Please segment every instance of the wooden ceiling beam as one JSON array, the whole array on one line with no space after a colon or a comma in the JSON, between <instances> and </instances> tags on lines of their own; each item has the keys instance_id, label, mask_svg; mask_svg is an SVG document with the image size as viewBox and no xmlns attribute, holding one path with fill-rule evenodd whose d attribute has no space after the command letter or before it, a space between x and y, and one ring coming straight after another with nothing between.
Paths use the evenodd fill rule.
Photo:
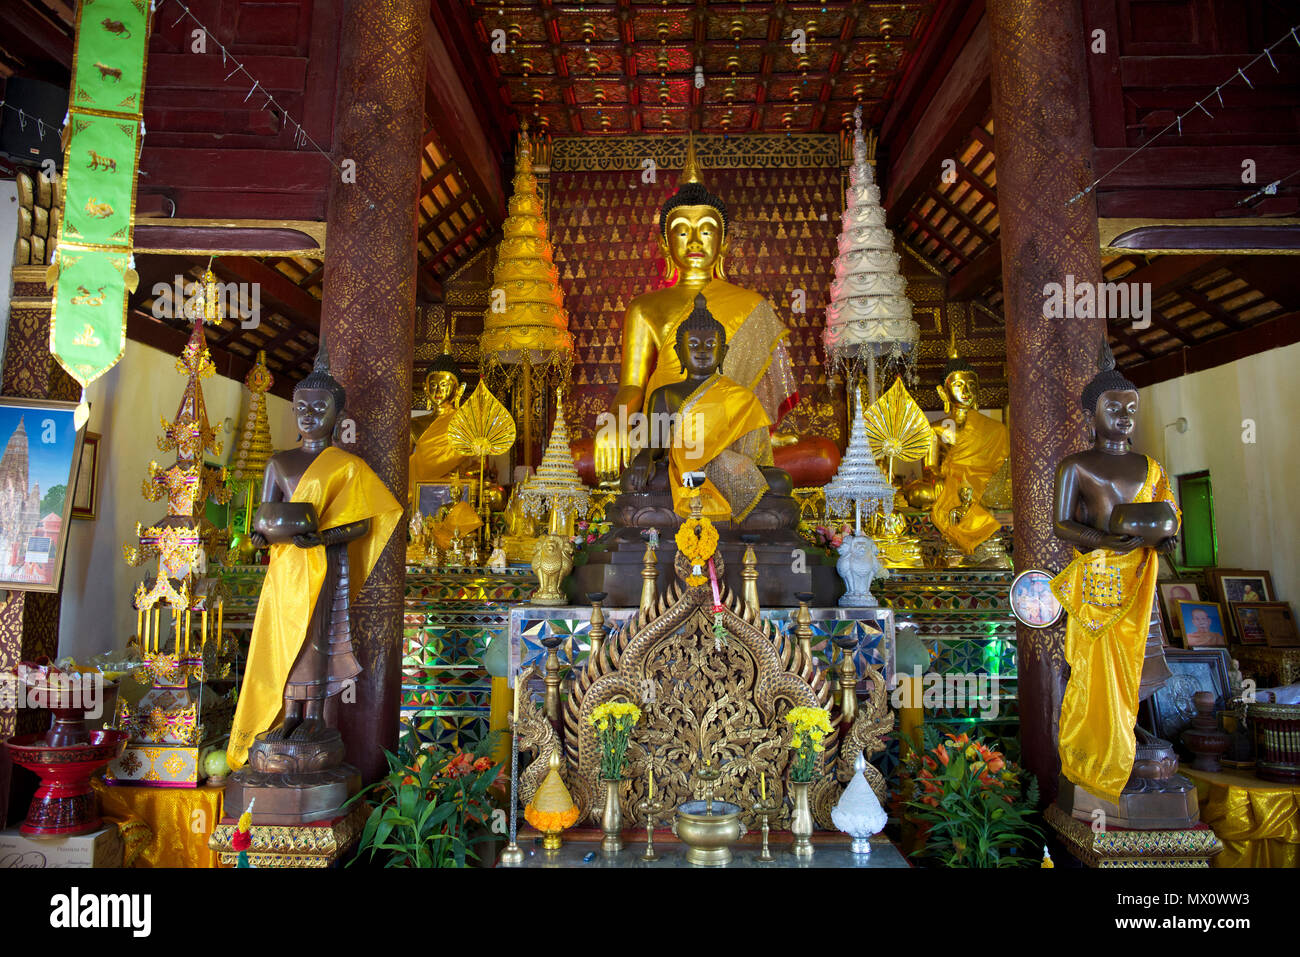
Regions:
<instances>
[{"instance_id":1,"label":"wooden ceiling beam","mask_svg":"<svg viewBox=\"0 0 1300 957\"><path fill-rule=\"evenodd\" d=\"M453 161L458 165L461 177L477 198L489 221L495 226L503 222L506 216L506 198L503 186L503 175L498 155L491 147L478 115L479 109L467 91L464 81L457 71L441 33L430 23L425 31L425 55L428 86L427 108Z\"/></svg>"},{"instance_id":2,"label":"wooden ceiling beam","mask_svg":"<svg viewBox=\"0 0 1300 957\"><path fill-rule=\"evenodd\" d=\"M436 273L438 266L458 248L463 245L480 229L489 224L487 218L483 213L468 223L454 238L440 248L438 252L421 266L421 271L426 271L437 278Z\"/></svg>"},{"instance_id":3,"label":"wooden ceiling beam","mask_svg":"<svg viewBox=\"0 0 1300 957\"><path fill-rule=\"evenodd\" d=\"M1194 344L1126 369L1124 374L1138 386L1142 387L1212 368L1276 348L1300 342L1300 311L1293 311L1287 314L1248 326L1240 330L1213 336Z\"/></svg>"},{"instance_id":4,"label":"wooden ceiling beam","mask_svg":"<svg viewBox=\"0 0 1300 957\"><path fill-rule=\"evenodd\" d=\"M74 38L64 31L64 27L42 11L33 6L20 3L6 2L0 4L0 26L11 42L17 38L23 38L44 53L43 59L53 60L70 71L72 66L74 47Z\"/></svg>"},{"instance_id":5,"label":"wooden ceiling beam","mask_svg":"<svg viewBox=\"0 0 1300 957\"><path fill-rule=\"evenodd\" d=\"M179 355L188 342L190 333L174 327L154 317L140 308L131 308L127 316L127 336L131 339L174 356ZM224 348L208 343L208 349L216 372L241 383L253 367L254 363ZM283 376L277 376L270 393L291 399L294 382L286 381Z\"/></svg>"},{"instance_id":6,"label":"wooden ceiling beam","mask_svg":"<svg viewBox=\"0 0 1300 957\"><path fill-rule=\"evenodd\" d=\"M947 295L950 300L961 301L975 297L984 291L987 287L1001 278L1002 266L1000 238L994 238L990 244L947 280Z\"/></svg>"},{"instance_id":7,"label":"wooden ceiling beam","mask_svg":"<svg viewBox=\"0 0 1300 957\"><path fill-rule=\"evenodd\" d=\"M923 194L939 181L945 159L957 160L959 147L970 137L972 129L983 122L991 103L989 31L986 20L981 20L919 120L898 149L891 151L889 167L885 179L888 187L885 200L889 226L894 227Z\"/></svg>"},{"instance_id":8,"label":"wooden ceiling beam","mask_svg":"<svg viewBox=\"0 0 1300 957\"><path fill-rule=\"evenodd\" d=\"M311 294L285 275L252 257L217 257L213 262L213 271L224 277L232 277L239 282L258 284L260 297L291 322L304 326L319 334L322 303Z\"/></svg>"},{"instance_id":9,"label":"wooden ceiling beam","mask_svg":"<svg viewBox=\"0 0 1300 957\"><path fill-rule=\"evenodd\" d=\"M467 221L473 218L475 210L464 201L447 207L442 210L435 216L421 226L417 242L424 242L428 235L439 226L446 222L457 213L461 213Z\"/></svg>"}]
</instances>

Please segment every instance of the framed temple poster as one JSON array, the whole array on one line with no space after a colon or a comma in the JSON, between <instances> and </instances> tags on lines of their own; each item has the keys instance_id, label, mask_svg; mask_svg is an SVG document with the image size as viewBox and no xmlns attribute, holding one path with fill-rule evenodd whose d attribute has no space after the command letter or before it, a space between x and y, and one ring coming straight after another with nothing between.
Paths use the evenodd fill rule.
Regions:
<instances>
[{"instance_id":1,"label":"framed temple poster","mask_svg":"<svg viewBox=\"0 0 1300 957\"><path fill-rule=\"evenodd\" d=\"M74 495L69 492L75 485L84 434L74 426L74 413L78 402L0 397L0 507L0 588L52 592L58 591Z\"/></svg>"},{"instance_id":2,"label":"framed temple poster","mask_svg":"<svg viewBox=\"0 0 1300 957\"><path fill-rule=\"evenodd\" d=\"M73 487L71 519L93 520L97 517L98 495L99 447L101 434L87 431L84 435L80 454L76 480Z\"/></svg>"}]
</instances>

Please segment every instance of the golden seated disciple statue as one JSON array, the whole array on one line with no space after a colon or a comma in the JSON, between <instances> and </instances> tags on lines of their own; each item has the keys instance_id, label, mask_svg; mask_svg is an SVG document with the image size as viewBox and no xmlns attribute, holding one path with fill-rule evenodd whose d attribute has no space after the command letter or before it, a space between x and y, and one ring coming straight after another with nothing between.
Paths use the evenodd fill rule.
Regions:
<instances>
[{"instance_id":1,"label":"golden seated disciple statue","mask_svg":"<svg viewBox=\"0 0 1300 957\"><path fill-rule=\"evenodd\" d=\"M409 497L412 502L419 483L439 481L471 464L471 459L453 449L448 437L448 427L465 390L465 384L461 382L458 367L450 354L448 334L443 353L431 365L425 377L424 392L427 414L411 418L410 429L412 448L409 460Z\"/></svg>"},{"instance_id":2,"label":"golden seated disciple statue","mask_svg":"<svg viewBox=\"0 0 1300 957\"><path fill-rule=\"evenodd\" d=\"M722 374L755 394L773 427L798 400L797 387L785 341L789 332L769 302L761 294L730 283L725 278L725 258L729 241L727 211L723 201L709 192L701 182L692 139L678 190L660 209L659 242L666 261L669 286L641 294L631 301L624 317L619 385L611 412L615 422L597 432L594 451L596 475L603 481L612 480L638 451L629 441L629 417L646 409L648 398L660 387L685 380L687 373L674 347L679 326L691 315L697 294L703 293L710 313L722 325L728 345Z\"/></svg>"},{"instance_id":3,"label":"golden seated disciple statue","mask_svg":"<svg viewBox=\"0 0 1300 957\"><path fill-rule=\"evenodd\" d=\"M915 506L931 504L931 520L947 540L968 556L999 530L1000 524L981 501L992 479L1004 465L1009 454L1009 435L1006 426L979 412L979 378L972 366L958 355L954 344L950 351L943 384L936 387L948 418L934 428L941 442L950 446L941 463L939 476L934 480L922 479L909 483L904 490L909 502Z\"/></svg>"}]
</instances>

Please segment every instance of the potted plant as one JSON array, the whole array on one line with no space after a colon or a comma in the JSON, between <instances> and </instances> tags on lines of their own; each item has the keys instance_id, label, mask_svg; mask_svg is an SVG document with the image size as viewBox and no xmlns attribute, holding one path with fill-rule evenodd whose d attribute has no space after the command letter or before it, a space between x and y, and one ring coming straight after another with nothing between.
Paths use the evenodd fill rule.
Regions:
<instances>
[{"instance_id":1,"label":"potted plant","mask_svg":"<svg viewBox=\"0 0 1300 957\"><path fill-rule=\"evenodd\" d=\"M936 731L928 726L924 728L925 747L918 760L913 759L914 793L906 805L909 817L921 827L925 843L912 854L952 867L989 867L1034 866L1040 862L1033 851L1042 841L1042 831L1031 821L1038 799L1037 782L995 748L963 735L946 734L941 742Z\"/></svg>"},{"instance_id":2,"label":"potted plant","mask_svg":"<svg viewBox=\"0 0 1300 957\"><path fill-rule=\"evenodd\" d=\"M495 807L488 791L497 780L501 769L489 756L497 735L489 735L471 752L449 750L423 742L410 730L402 739L399 753L386 752L389 774L360 792L352 801L368 799L373 806L362 833L356 861L368 850L372 859L382 859L385 867L463 867L481 858L474 848L492 838L490 827Z\"/></svg>"}]
</instances>

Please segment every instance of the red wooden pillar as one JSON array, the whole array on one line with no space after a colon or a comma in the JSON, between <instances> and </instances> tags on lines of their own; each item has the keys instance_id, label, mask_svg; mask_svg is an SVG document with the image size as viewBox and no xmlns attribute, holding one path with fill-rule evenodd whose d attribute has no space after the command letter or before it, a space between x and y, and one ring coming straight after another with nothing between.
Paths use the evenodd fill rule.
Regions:
<instances>
[{"instance_id":1,"label":"red wooden pillar","mask_svg":"<svg viewBox=\"0 0 1300 957\"><path fill-rule=\"evenodd\" d=\"M344 446L364 458L401 502L406 498L417 257L416 219L424 109L425 43L429 6L413 0L357 0L344 5L334 155L344 174L336 172L329 199L321 328L331 352L333 372L348 391L344 417L355 424L355 443ZM383 749L395 749L398 733L403 612L405 525L396 531L352 608L352 633L363 670L354 703L340 702L339 721L348 749L348 758L369 782L387 771ZM355 169L355 183L344 180Z\"/></svg>"},{"instance_id":2,"label":"red wooden pillar","mask_svg":"<svg viewBox=\"0 0 1300 957\"><path fill-rule=\"evenodd\" d=\"M1014 561L1017 572L1031 567L1057 572L1071 559L1071 548L1057 539L1052 528L1054 471L1060 459L1084 446L1084 421L1078 399L1083 386L1095 374L1097 342L1105 327L1101 319L1056 319L1044 317L1044 286L1050 283L1097 282L1101 277L1095 196L1069 201L1094 179L1086 59L1090 55L1079 0L989 0L992 75L1009 380L1012 479L1014 492ZM1057 749L1060 704L1064 683L1064 621L1054 628L1018 628L1018 681L1023 764L1038 777L1044 803L1055 799L1059 768Z\"/></svg>"}]
</instances>

